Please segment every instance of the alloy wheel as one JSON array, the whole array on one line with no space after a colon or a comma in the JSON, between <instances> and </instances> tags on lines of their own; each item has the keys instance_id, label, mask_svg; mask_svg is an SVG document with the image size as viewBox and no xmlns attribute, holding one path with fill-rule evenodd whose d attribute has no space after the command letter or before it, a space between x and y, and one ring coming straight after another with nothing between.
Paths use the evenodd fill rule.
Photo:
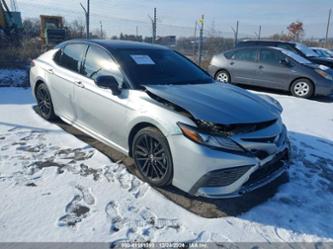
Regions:
<instances>
[{"instance_id":1,"label":"alloy wheel","mask_svg":"<svg viewBox=\"0 0 333 249\"><path fill-rule=\"evenodd\" d=\"M308 83L300 81L295 84L294 89L295 94L301 97L305 96L309 93L310 89L310 85L309 87Z\"/></svg>"},{"instance_id":2,"label":"alloy wheel","mask_svg":"<svg viewBox=\"0 0 333 249\"><path fill-rule=\"evenodd\" d=\"M52 110L52 106L51 99L47 90L43 87L39 87L36 93L36 96L39 109L43 116L45 117L49 116Z\"/></svg>"},{"instance_id":3,"label":"alloy wheel","mask_svg":"<svg viewBox=\"0 0 333 249\"><path fill-rule=\"evenodd\" d=\"M228 83L229 81L229 75L225 72L221 72L217 74L216 79L216 80L221 82L224 83Z\"/></svg>"},{"instance_id":4,"label":"alloy wheel","mask_svg":"<svg viewBox=\"0 0 333 249\"><path fill-rule=\"evenodd\" d=\"M134 148L134 158L142 174L147 178L152 181L158 181L162 179L166 175L169 165L165 150L160 142L154 138L146 134L139 137Z\"/></svg>"}]
</instances>

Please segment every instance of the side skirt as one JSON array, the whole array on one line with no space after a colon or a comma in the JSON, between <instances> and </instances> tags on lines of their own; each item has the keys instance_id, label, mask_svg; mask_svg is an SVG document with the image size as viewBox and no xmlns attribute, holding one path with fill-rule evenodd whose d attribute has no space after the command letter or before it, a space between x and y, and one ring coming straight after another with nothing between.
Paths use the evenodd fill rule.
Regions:
<instances>
[{"instance_id":1,"label":"side skirt","mask_svg":"<svg viewBox=\"0 0 333 249\"><path fill-rule=\"evenodd\" d=\"M76 123L70 121L62 116L59 116L64 122L76 128L86 134L103 143L129 156L129 151L121 146L113 142L98 134L83 126Z\"/></svg>"}]
</instances>

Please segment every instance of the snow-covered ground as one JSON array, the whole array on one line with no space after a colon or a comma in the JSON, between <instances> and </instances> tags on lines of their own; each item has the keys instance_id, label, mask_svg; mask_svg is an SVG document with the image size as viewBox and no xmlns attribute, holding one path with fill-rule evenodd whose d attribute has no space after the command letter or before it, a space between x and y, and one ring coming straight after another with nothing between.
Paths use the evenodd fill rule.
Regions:
<instances>
[{"instance_id":1,"label":"snow-covered ground","mask_svg":"<svg viewBox=\"0 0 333 249\"><path fill-rule=\"evenodd\" d=\"M97 150L85 144L53 124L48 123L37 115L32 108L34 103L29 89L9 88L0 88L0 241L109 241L136 240L151 241L224 241L228 242L247 241L255 242L276 241L320 241L333 240L333 101L304 100L284 95L270 94L281 102L284 108L283 118L288 128L294 152L291 165L289 182L281 186L275 196L240 216L211 219L203 218L191 213L168 200L161 194L126 171L124 166L112 162Z\"/></svg>"},{"instance_id":2,"label":"snow-covered ground","mask_svg":"<svg viewBox=\"0 0 333 249\"><path fill-rule=\"evenodd\" d=\"M25 69L0 69L0 87L5 87L12 86L16 87L17 86L26 86L28 83L28 71Z\"/></svg>"}]
</instances>

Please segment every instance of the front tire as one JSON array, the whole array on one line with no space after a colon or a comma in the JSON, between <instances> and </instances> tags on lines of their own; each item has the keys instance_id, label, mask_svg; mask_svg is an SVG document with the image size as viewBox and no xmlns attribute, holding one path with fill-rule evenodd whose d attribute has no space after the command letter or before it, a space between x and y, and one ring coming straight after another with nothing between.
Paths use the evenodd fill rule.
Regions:
<instances>
[{"instance_id":1,"label":"front tire","mask_svg":"<svg viewBox=\"0 0 333 249\"><path fill-rule=\"evenodd\" d=\"M230 83L231 79L229 72L225 70L221 70L217 72L215 76L215 80L216 80L222 83Z\"/></svg>"},{"instance_id":2,"label":"front tire","mask_svg":"<svg viewBox=\"0 0 333 249\"><path fill-rule=\"evenodd\" d=\"M45 83L42 83L38 85L36 89L36 97L40 115L45 119L49 121L51 121L56 119L56 116L54 112L53 105L50 93Z\"/></svg>"},{"instance_id":3,"label":"front tire","mask_svg":"<svg viewBox=\"0 0 333 249\"><path fill-rule=\"evenodd\" d=\"M311 81L307 79L299 79L295 81L294 81L291 86L291 89L290 89L293 96L303 98L310 98L312 97L314 93L314 89L313 85Z\"/></svg>"},{"instance_id":4,"label":"front tire","mask_svg":"<svg viewBox=\"0 0 333 249\"><path fill-rule=\"evenodd\" d=\"M132 145L132 154L136 165L141 175L145 181L155 186L161 187L169 185L172 181L173 173L173 166L171 154L168 144L167 140L164 136L158 129L152 127L148 127L139 131L134 137Z\"/></svg>"}]
</instances>

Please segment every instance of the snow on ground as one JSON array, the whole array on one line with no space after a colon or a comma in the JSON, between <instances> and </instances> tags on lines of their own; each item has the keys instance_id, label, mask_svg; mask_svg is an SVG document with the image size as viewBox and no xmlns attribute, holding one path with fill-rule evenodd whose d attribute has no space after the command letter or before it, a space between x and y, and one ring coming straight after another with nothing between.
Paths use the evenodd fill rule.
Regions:
<instances>
[{"instance_id":1,"label":"snow on ground","mask_svg":"<svg viewBox=\"0 0 333 249\"><path fill-rule=\"evenodd\" d=\"M202 218L189 212L168 200L152 188L127 172L124 166L114 163L95 149L85 144L56 126L40 118L32 109L34 102L29 89L9 88L0 88L0 242L19 241L120 241L124 240L175 241L248 241L254 242L277 241L333 241L332 206L333 198L333 102L325 102L297 99L291 96L270 94L281 102L284 108L283 118L289 129L289 134L294 151L291 165L289 182L281 186L277 194L266 202L237 217L231 217L212 219Z\"/></svg>"},{"instance_id":2,"label":"snow on ground","mask_svg":"<svg viewBox=\"0 0 333 249\"><path fill-rule=\"evenodd\" d=\"M26 86L28 81L28 73L26 69L0 69L0 87L5 87L12 86L16 87L17 86Z\"/></svg>"}]
</instances>

